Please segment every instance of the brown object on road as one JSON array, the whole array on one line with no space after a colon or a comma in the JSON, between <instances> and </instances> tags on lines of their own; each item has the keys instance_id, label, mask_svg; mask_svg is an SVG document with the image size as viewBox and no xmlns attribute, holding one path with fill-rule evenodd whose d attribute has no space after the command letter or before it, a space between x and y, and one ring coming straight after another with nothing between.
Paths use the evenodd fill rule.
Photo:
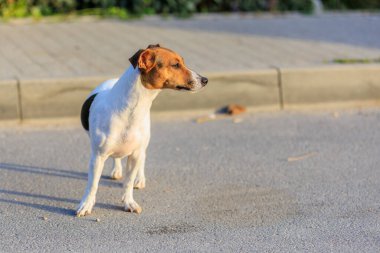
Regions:
<instances>
[{"instance_id":1,"label":"brown object on road","mask_svg":"<svg viewBox=\"0 0 380 253\"><path fill-rule=\"evenodd\" d=\"M235 104L231 104L226 107L226 113L230 115L235 115L240 114L246 112L246 107L245 107L241 105Z\"/></svg>"},{"instance_id":2,"label":"brown object on road","mask_svg":"<svg viewBox=\"0 0 380 253\"><path fill-rule=\"evenodd\" d=\"M196 123L204 123L204 122L216 120L225 118L231 116L240 114L246 112L246 107L236 104L230 104L218 110L217 112L207 116L203 116L196 119ZM242 121L241 119L237 119L237 120L233 122L238 123Z\"/></svg>"},{"instance_id":3,"label":"brown object on road","mask_svg":"<svg viewBox=\"0 0 380 253\"><path fill-rule=\"evenodd\" d=\"M236 115L246 112L246 107L238 104L230 104L224 107L223 107L216 112L219 114Z\"/></svg>"}]
</instances>

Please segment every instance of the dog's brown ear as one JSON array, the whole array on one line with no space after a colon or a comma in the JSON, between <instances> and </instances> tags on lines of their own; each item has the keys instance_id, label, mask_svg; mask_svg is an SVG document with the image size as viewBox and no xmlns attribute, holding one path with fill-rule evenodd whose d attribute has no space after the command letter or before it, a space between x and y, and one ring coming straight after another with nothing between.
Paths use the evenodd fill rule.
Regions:
<instances>
[{"instance_id":1,"label":"dog's brown ear","mask_svg":"<svg viewBox=\"0 0 380 253\"><path fill-rule=\"evenodd\" d=\"M153 50L147 49L140 54L137 65L138 65L139 69L144 72L148 72L154 67L155 63L155 54Z\"/></svg>"},{"instance_id":2,"label":"dog's brown ear","mask_svg":"<svg viewBox=\"0 0 380 253\"><path fill-rule=\"evenodd\" d=\"M154 44L150 44L147 48L147 49L159 47L161 46L159 44L155 44L154 46Z\"/></svg>"},{"instance_id":3,"label":"dog's brown ear","mask_svg":"<svg viewBox=\"0 0 380 253\"><path fill-rule=\"evenodd\" d=\"M141 49L139 50L130 58L129 59L130 62L135 69L137 65L139 60L140 56L144 51L145 50Z\"/></svg>"}]
</instances>

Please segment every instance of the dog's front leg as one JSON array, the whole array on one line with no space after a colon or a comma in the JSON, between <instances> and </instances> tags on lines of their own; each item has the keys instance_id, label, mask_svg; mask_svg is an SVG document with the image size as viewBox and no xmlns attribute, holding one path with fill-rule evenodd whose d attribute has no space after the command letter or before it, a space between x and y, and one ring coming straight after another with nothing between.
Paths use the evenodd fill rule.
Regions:
<instances>
[{"instance_id":1,"label":"dog's front leg","mask_svg":"<svg viewBox=\"0 0 380 253\"><path fill-rule=\"evenodd\" d=\"M137 213L141 213L142 209L137 202L134 201L133 195L134 181L135 183L136 176L140 168L143 168L145 163L145 150L140 150L133 153L128 157L127 166L126 187L124 195L122 200L125 205L125 210L128 211Z\"/></svg>"},{"instance_id":2,"label":"dog's front leg","mask_svg":"<svg viewBox=\"0 0 380 253\"><path fill-rule=\"evenodd\" d=\"M91 214L92 209L95 203L96 195L97 190L99 181L100 179L106 158L98 155L92 154L90 161L89 168L88 177L88 181L85 193L79 206L75 214L79 217L84 216L88 214Z\"/></svg>"}]
</instances>

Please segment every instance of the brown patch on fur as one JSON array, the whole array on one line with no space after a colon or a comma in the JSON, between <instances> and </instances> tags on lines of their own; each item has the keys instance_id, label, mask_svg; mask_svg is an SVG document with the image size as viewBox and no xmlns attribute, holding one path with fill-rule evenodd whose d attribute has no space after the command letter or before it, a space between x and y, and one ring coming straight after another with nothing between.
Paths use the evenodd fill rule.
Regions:
<instances>
[{"instance_id":1,"label":"brown patch on fur","mask_svg":"<svg viewBox=\"0 0 380 253\"><path fill-rule=\"evenodd\" d=\"M149 45L147 49L139 51L129 59L134 67L138 67L141 73L141 81L144 86L149 89L178 89L191 90L193 87L193 83L191 73L189 69L185 65L182 57L176 53L168 49L160 47L157 43L157 45Z\"/></svg>"},{"instance_id":2,"label":"brown patch on fur","mask_svg":"<svg viewBox=\"0 0 380 253\"><path fill-rule=\"evenodd\" d=\"M155 65L156 59L156 55L153 51L152 49L145 49L140 55L138 61L138 66L141 72L142 73L146 73L150 71Z\"/></svg>"}]
</instances>

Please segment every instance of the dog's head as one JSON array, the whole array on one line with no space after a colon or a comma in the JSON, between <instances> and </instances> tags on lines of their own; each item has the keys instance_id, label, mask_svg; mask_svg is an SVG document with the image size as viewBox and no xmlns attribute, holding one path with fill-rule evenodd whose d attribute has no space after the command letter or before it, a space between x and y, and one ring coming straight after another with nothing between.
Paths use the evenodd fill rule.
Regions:
<instances>
[{"instance_id":1,"label":"dog's head","mask_svg":"<svg viewBox=\"0 0 380 253\"><path fill-rule=\"evenodd\" d=\"M129 60L134 68L140 68L142 85L149 89L165 89L165 88L177 90L197 91L204 87L207 83L208 79L187 68L182 57L171 50L162 47L159 44L155 45L149 45L146 50L141 49L134 54Z\"/></svg>"}]
</instances>

